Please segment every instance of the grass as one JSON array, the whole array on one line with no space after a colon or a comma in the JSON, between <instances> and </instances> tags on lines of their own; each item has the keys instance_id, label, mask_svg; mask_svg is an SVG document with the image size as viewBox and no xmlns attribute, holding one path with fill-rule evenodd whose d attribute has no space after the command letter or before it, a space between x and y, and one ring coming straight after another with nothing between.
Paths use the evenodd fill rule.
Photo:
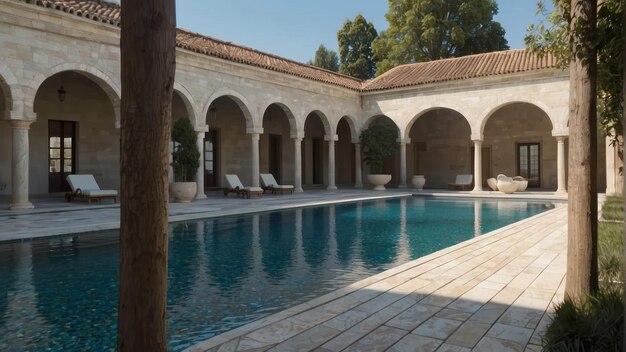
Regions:
<instances>
[{"instance_id":1,"label":"grass","mask_svg":"<svg viewBox=\"0 0 626 352\"><path fill-rule=\"evenodd\" d=\"M602 217L604 220L615 221L622 221L624 220L623 216L624 212L623 201L623 197L619 196L608 196L605 201L602 208Z\"/></svg>"}]
</instances>

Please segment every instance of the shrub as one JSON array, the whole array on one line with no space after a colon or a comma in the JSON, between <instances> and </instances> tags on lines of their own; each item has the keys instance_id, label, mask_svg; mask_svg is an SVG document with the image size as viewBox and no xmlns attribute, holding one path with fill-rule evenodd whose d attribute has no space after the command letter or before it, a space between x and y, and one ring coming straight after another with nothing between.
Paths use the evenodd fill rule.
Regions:
<instances>
[{"instance_id":1,"label":"shrub","mask_svg":"<svg viewBox=\"0 0 626 352\"><path fill-rule=\"evenodd\" d=\"M174 150L172 156L173 159L172 166L174 170L175 180L179 182L190 182L194 181L199 164L200 153L197 146L197 135L189 119L187 118L180 118L174 122L171 133L174 144Z\"/></svg>"},{"instance_id":2,"label":"shrub","mask_svg":"<svg viewBox=\"0 0 626 352\"><path fill-rule=\"evenodd\" d=\"M360 141L363 147L363 153L365 157L362 161L369 165L370 165L372 174L378 174L382 173L383 165L384 161L391 156L398 148L398 144L396 140L398 135L397 128L394 127L388 124L381 124L379 125L373 125L361 132Z\"/></svg>"}]
</instances>

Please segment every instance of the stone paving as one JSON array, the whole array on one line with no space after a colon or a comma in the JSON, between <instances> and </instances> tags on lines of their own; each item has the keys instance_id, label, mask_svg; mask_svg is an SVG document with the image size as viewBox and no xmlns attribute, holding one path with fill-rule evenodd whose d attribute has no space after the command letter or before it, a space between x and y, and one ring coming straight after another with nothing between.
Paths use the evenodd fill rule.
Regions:
<instances>
[{"instance_id":1,"label":"stone paving","mask_svg":"<svg viewBox=\"0 0 626 352\"><path fill-rule=\"evenodd\" d=\"M310 301L220 335L189 348L187 352L262 351L315 351L319 352L344 351L540 351L542 334L550 320L553 304L562 300L566 267L567 207L562 203L554 209L400 266Z\"/></svg>"}]
</instances>

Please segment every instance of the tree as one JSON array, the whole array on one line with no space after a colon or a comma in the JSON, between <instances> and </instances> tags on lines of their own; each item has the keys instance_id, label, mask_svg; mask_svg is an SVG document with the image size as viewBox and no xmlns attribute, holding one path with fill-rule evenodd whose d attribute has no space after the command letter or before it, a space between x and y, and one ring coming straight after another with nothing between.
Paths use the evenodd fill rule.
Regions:
<instances>
[{"instance_id":1,"label":"tree","mask_svg":"<svg viewBox=\"0 0 626 352\"><path fill-rule=\"evenodd\" d=\"M372 50L372 44L377 36L377 33L372 22L368 22L361 14L358 14L353 21L346 20L341 28L337 33L339 48L340 63L339 72L344 74L363 79L368 79L373 77L376 71L376 66Z\"/></svg>"},{"instance_id":2,"label":"tree","mask_svg":"<svg viewBox=\"0 0 626 352\"><path fill-rule=\"evenodd\" d=\"M597 238L597 161L595 149L597 144L596 89L597 60L596 45L596 30L597 0L572 0L569 15L570 82L569 119L569 155L568 186L569 190L568 213L568 251L565 293L568 298L575 300L583 297L590 292L596 292L598 287Z\"/></svg>"},{"instance_id":3,"label":"tree","mask_svg":"<svg viewBox=\"0 0 626 352\"><path fill-rule=\"evenodd\" d=\"M147 3L138 1L121 1L121 71L122 89L121 112L121 189L120 268L118 318L118 351L166 351L166 306L168 239L168 157L171 122L171 108L175 69L175 49L176 37L174 0L162 0Z\"/></svg>"},{"instance_id":4,"label":"tree","mask_svg":"<svg viewBox=\"0 0 626 352\"><path fill-rule=\"evenodd\" d=\"M316 52L314 60L308 62L308 64L322 68L331 71L338 72L339 68L339 63L336 51L329 50L321 43L319 47Z\"/></svg>"},{"instance_id":5,"label":"tree","mask_svg":"<svg viewBox=\"0 0 626 352\"><path fill-rule=\"evenodd\" d=\"M493 21L493 16L497 14L498 8L495 0L389 0L389 9L386 15L390 27L380 34L379 38L374 41L373 49L377 62L377 75L401 64L429 61L480 53L509 49L507 42L504 37L505 31L499 22Z\"/></svg>"}]
</instances>

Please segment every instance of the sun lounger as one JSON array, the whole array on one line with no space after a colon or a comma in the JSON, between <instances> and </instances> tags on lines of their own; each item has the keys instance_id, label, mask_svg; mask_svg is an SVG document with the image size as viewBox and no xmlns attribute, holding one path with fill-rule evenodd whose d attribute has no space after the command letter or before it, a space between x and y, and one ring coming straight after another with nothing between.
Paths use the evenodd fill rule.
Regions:
<instances>
[{"instance_id":1,"label":"sun lounger","mask_svg":"<svg viewBox=\"0 0 626 352\"><path fill-rule=\"evenodd\" d=\"M237 175L233 174L228 175L224 175L228 186L223 189L225 197L230 193L236 193L237 197L241 196L244 197L250 198L251 195L255 195L259 197L263 194L263 189L259 187L246 187L242 184Z\"/></svg>"},{"instance_id":2,"label":"sun lounger","mask_svg":"<svg viewBox=\"0 0 626 352\"><path fill-rule=\"evenodd\" d=\"M449 183L448 186L451 189L459 189L463 190L471 188L472 184L473 175L469 174L464 174L466 175L460 174L462 175L456 175L456 178L454 183Z\"/></svg>"},{"instance_id":3,"label":"sun lounger","mask_svg":"<svg viewBox=\"0 0 626 352\"><path fill-rule=\"evenodd\" d=\"M273 195L277 192L281 192L281 194L286 191L293 194L294 189L294 185L281 185L277 182L272 174L265 174L261 173L260 176L262 188L265 191L271 191Z\"/></svg>"},{"instance_id":4,"label":"sun lounger","mask_svg":"<svg viewBox=\"0 0 626 352\"><path fill-rule=\"evenodd\" d=\"M70 202L75 199L86 199L90 205L92 200L97 201L105 199L112 199L116 203L118 192L115 190L101 190L92 174L76 174L74 175L68 175L66 179L71 188L72 192L64 194L66 201Z\"/></svg>"}]
</instances>

